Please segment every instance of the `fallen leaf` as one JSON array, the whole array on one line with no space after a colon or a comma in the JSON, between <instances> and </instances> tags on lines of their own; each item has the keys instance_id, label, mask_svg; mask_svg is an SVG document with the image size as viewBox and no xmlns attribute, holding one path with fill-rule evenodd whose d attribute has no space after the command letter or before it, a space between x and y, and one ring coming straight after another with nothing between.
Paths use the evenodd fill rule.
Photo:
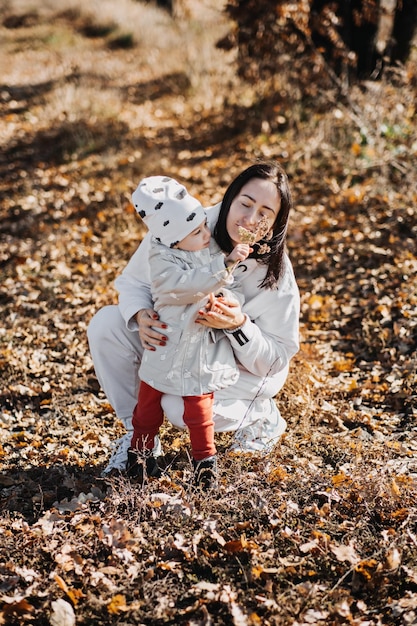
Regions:
<instances>
[{"instance_id":1,"label":"fallen leaf","mask_svg":"<svg viewBox=\"0 0 417 626\"><path fill-rule=\"evenodd\" d=\"M70 604L63 599L59 599L52 602L51 605L52 609L52 613L50 618L50 622L51 626L74 626L76 622L75 615L73 608Z\"/></svg>"},{"instance_id":2,"label":"fallen leaf","mask_svg":"<svg viewBox=\"0 0 417 626\"><path fill-rule=\"evenodd\" d=\"M4 603L2 607L3 614L7 616L20 616L22 617L33 612L34 608L25 598L21 597L10 598L5 596L1 598Z\"/></svg>"},{"instance_id":3,"label":"fallen leaf","mask_svg":"<svg viewBox=\"0 0 417 626\"><path fill-rule=\"evenodd\" d=\"M237 540L229 541L224 544L224 549L228 552L235 553L245 551L251 551L256 550L260 547L254 542L246 539L245 535L243 535Z\"/></svg>"},{"instance_id":4,"label":"fallen leaf","mask_svg":"<svg viewBox=\"0 0 417 626\"><path fill-rule=\"evenodd\" d=\"M349 545L341 545L337 546L335 545L331 545L330 548L332 552L336 557L338 561L348 561L353 565L357 563L361 559L358 555L351 542Z\"/></svg>"},{"instance_id":5,"label":"fallen leaf","mask_svg":"<svg viewBox=\"0 0 417 626\"><path fill-rule=\"evenodd\" d=\"M125 596L121 594L114 595L110 602L107 606L108 612L111 614L117 614L119 613L127 610L126 600Z\"/></svg>"}]
</instances>

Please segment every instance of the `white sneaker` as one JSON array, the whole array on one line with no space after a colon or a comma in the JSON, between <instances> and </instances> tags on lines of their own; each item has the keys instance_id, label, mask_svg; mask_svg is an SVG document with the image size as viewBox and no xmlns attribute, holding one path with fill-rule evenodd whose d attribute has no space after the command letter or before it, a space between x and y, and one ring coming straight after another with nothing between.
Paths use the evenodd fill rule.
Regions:
<instances>
[{"instance_id":1,"label":"white sneaker","mask_svg":"<svg viewBox=\"0 0 417 626\"><path fill-rule=\"evenodd\" d=\"M238 429L235 433L229 451L241 453L253 453L268 454L275 446L286 429L287 423L285 419L279 413L279 419L277 423L273 424L273 428L268 429L268 424L264 423L261 427L259 424L251 425Z\"/></svg>"},{"instance_id":2,"label":"white sneaker","mask_svg":"<svg viewBox=\"0 0 417 626\"><path fill-rule=\"evenodd\" d=\"M128 430L128 432L112 444L113 452L106 468L102 471L101 476L105 477L114 470L118 470L120 472L124 472L126 468L128 453L132 437L132 432ZM163 452L160 440L158 436L155 437L154 447L152 451L152 456L156 458L157 457L162 456Z\"/></svg>"}]
</instances>

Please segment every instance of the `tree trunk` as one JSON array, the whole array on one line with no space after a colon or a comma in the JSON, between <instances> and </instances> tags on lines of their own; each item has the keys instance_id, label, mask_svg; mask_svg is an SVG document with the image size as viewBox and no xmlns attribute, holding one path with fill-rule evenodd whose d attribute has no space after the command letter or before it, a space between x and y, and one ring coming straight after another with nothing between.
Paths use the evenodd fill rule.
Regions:
<instances>
[{"instance_id":1,"label":"tree trunk","mask_svg":"<svg viewBox=\"0 0 417 626\"><path fill-rule=\"evenodd\" d=\"M412 44L417 24L417 0L398 0L397 4L392 35L393 45L390 59L392 63L399 62L403 64L406 62L410 54Z\"/></svg>"}]
</instances>

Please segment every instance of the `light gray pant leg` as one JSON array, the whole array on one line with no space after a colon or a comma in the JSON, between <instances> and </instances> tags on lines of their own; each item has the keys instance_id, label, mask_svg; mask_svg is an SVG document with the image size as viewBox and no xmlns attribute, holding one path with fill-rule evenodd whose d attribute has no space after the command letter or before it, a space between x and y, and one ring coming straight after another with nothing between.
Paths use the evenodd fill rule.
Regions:
<instances>
[{"instance_id":1,"label":"light gray pant leg","mask_svg":"<svg viewBox=\"0 0 417 626\"><path fill-rule=\"evenodd\" d=\"M137 331L129 331L117 305L111 305L100 309L91 320L87 332L90 350L97 378L104 392L115 411L118 418L131 430L131 419L137 400L139 382L138 371L143 350Z\"/></svg>"}]
</instances>

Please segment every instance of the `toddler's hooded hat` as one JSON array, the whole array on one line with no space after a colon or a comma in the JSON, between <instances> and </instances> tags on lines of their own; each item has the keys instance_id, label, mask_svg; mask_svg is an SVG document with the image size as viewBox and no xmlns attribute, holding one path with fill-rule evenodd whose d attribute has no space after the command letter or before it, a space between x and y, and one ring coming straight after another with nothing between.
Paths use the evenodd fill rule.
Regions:
<instances>
[{"instance_id":1,"label":"toddler's hooded hat","mask_svg":"<svg viewBox=\"0 0 417 626\"><path fill-rule=\"evenodd\" d=\"M167 246L172 248L200 225L206 218L205 212L199 201L188 193L185 187L172 178L164 176L152 176L143 179L131 196L136 210L154 237Z\"/></svg>"}]
</instances>

